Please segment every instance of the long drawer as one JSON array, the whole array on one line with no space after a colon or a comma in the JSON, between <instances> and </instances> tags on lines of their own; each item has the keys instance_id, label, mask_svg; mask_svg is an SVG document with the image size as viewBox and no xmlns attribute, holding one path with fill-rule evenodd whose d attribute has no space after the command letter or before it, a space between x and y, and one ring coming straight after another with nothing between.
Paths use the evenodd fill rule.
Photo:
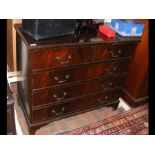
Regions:
<instances>
[{"instance_id":1,"label":"long drawer","mask_svg":"<svg viewBox=\"0 0 155 155\"><path fill-rule=\"evenodd\" d=\"M136 47L136 45L134 44L115 44L117 45L113 45L111 46L105 45L95 46L93 55L92 60L93 62L102 61L109 61L118 59L131 58L133 55L134 51Z\"/></svg>"},{"instance_id":2,"label":"long drawer","mask_svg":"<svg viewBox=\"0 0 155 155\"><path fill-rule=\"evenodd\" d=\"M116 75L120 73L126 73L128 70L129 65L130 61L120 61L116 62L109 62L97 64L85 65L79 67L68 69L47 70L46 70L38 72L34 72L32 76L32 87L33 89L37 89L52 86L54 86L67 83L80 81L93 79L103 77L103 76Z\"/></svg>"},{"instance_id":3,"label":"long drawer","mask_svg":"<svg viewBox=\"0 0 155 155\"><path fill-rule=\"evenodd\" d=\"M102 92L87 96L73 101L68 102L64 102L54 105L48 106L38 109L33 109L33 122L41 121L46 120L53 118L54 118L71 113L72 113L85 109L89 109L89 108L97 106L106 104L106 103L118 100L119 97L121 93L121 91L122 90L118 89L117 90L105 92Z\"/></svg>"},{"instance_id":4,"label":"long drawer","mask_svg":"<svg viewBox=\"0 0 155 155\"><path fill-rule=\"evenodd\" d=\"M113 89L114 88L119 87L123 85L126 79L126 75L122 75L124 76L118 76L112 77L96 80L92 80L90 81L73 84L72 86L55 87L53 88L40 90L38 91L34 91L32 97L33 102L33 106L40 106L51 103L52 102L64 101L64 100L80 96L92 93L96 91Z\"/></svg>"},{"instance_id":5,"label":"long drawer","mask_svg":"<svg viewBox=\"0 0 155 155\"><path fill-rule=\"evenodd\" d=\"M33 70L42 69L51 68L55 68L59 67L68 66L79 64L83 64L90 63L91 61L92 56L93 52L93 47L89 46L85 46L81 47L79 46L80 47L76 47L64 48L66 47L60 48L48 48L44 49L34 50L32 54L32 66Z\"/></svg>"}]
</instances>

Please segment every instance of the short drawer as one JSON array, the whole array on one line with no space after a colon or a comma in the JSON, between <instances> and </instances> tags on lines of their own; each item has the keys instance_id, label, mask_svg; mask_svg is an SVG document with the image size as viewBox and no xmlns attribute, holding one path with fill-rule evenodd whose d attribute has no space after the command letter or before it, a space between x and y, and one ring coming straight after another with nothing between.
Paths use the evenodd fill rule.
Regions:
<instances>
[{"instance_id":1,"label":"short drawer","mask_svg":"<svg viewBox=\"0 0 155 155\"><path fill-rule=\"evenodd\" d=\"M104 77L104 76L115 75L122 73L126 73L128 70L128 66L129 68L130 61L121 61L117 62L109 62L97 64L86 65L79 67L70 69L66 69L62 70L62 69L57 70L45 71L35 72L33 75L32 82L32 88L35 89L58 85L63 84L68 84L66 83L81 81Z\"/></svg>"},{"instance_id":2,"label":"short drawer","mask_svg":"<svg viewBox=\"0 0 155 155\"><path fill-rule=\"evenodd\" d=\"M93 93L96 91L107 90L119 87L123 85L126 79L126 75L124 76L118 76L112 77L96 80L92 80L90 81L73 84L72 86L58 87L47 89L42 90L33 92L33 98L32 96L33 102L33 106L41 106L47 104L51 104L51 102L55 102L62 101L73 98L88 94Z\"/></svg>"},{"instance_id":3,"label":"short drawer","mask_svg":"<svg viewBox=\"0 0 155 155\"><path fill-rule=\"evenodd\" d=\"M39 49L35 50L32 54L32 68L35 70L40 69L51 68L55 68L69 65L84 64L89 63L91 60L93 49L93 47L89 47L88 46L84 47L69 47L48 49Z\"/></svg>"},{"instance_id":4,"label":"short drawer","mask_svg":"<svg viewBox=\"0 0 155 155\"><path fill-rule=\"evenodd\" d=\"M54 118L65 115L71 113L79 111L84 109L88 109L92 107L104 105L109 102L115 101L118 100L121 93L121 90L114 90L116 91L107 92L103 92L91 95L92 96L89 96L72 101L49 106L39 109L37 109L33 110L33 120L34 122L46 120L53 118Z\"/></svg>"},{"instance_id":5,"label":"short drawer","mask_svg":"<svg viewBox=\"0 0 155 155\"><path fill-rule=\"evenodd\" d=\"M94 49L94 51L92 59L93 62L100 61L108 61L118 59L128 58L132 57L135 50L136 46L135 44L116 44L118 45L114 45L108 46L109 45L100 46L96 46Z\"/></svg>"}]
</instances>

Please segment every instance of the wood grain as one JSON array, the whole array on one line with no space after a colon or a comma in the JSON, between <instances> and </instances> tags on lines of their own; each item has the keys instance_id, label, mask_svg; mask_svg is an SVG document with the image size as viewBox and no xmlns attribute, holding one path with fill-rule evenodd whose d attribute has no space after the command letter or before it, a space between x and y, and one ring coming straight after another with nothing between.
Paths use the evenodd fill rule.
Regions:
<instances>
[{"instance_id":1,"label":"wood grain","mask_svg":"<svg viewBox=\"0 0 155 155\"><path fill-rule=\"evenodd\" d=\"M141 38L141 42L139 42L129 70L127 81L125 85L122 97L124 100L132 106L139 106L139 105L147 103L148 95L148 20L138 20L141 22L145 24L145 26L143 34Z\"/></svg>"},{"instance_id":2,"label":"wood grain","mask_svg":"<svg viewBox=\"0 0 155 155\"><path fill-rule=\"evenodd\" d=\"M21 25L16 25L17 35L17 69L21 74L21 80L17 82L17 92L18 98L25 115L27 122L30 134L34 134L37 129L53 121L61 119L95 109L105 106L112 106L115 110L118 106L120 96L122 92L123 85L125 81L129 66L131 62L131 58L134 53L138 39L133 39L121 40L117 39L110 41L104 40L99 36L89 36L89 35L74 37L76 36L66 36L59 38L53 38L46 40L35 41L30 37L21 31ZM112 49L115 53L110 53ZM123 53L120 53L119 49L121 49ZM119 54L120 58L115 57ZM106 53L105 51L105 47L107 47ZM67 56L71 55L71 59ZM58 57L61 59L54 59Z\"/></svg>"}]
</instances>

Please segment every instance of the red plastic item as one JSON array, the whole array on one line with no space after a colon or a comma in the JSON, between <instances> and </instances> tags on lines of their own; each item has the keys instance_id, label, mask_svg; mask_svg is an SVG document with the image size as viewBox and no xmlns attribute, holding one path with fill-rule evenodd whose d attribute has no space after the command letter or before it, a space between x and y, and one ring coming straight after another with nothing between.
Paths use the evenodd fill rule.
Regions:
<instances>
[{"instance_id":1,"label":"red plastic item","mask_svg":"<svg viewBox=\"0 0 155 155\"><path fill-rule=\"evenodd\" d=\"M116 34L114 30L113 30L107 26L103 25L100 25L99 28L99 32L106 36L107 37L111 38L115 38Z\"/></svg>"}]
</instances>

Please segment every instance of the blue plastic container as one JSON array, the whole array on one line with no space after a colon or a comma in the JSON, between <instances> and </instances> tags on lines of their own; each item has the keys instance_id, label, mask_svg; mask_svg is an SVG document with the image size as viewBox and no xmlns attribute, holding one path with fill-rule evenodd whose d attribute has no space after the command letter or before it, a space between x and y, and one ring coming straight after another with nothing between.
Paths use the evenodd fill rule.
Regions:
<instances>
[{"instance_id":1,"label":"blue plastic container","mask_svg":"<svg viewBox=\"0 0 155 155\"><path fill-rule=\"evenodd\" d=\"M144 29L144 24L140 23L135 20L131 20L127 19L129 20L112 19L111 21L111 25L110 27L117 32L120 36L125 37L141 37Z\"/></svg>"}]
</instances>

